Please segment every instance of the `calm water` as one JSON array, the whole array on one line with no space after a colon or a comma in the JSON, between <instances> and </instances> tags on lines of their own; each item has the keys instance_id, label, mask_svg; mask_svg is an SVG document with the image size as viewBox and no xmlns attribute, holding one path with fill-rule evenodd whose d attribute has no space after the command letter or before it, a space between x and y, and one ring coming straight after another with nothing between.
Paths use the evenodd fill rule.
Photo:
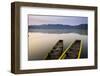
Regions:
<instances>
[{"instance_id":1,"label":"calm water","mask_svg":"<svg viewBox=\"0 0 100 76\"><path fill-rule=\"evenodd\" d=\"M32 30L33 29L29 30L28 36L29 38L28 37L29 41L28 39L29 47L28 56L28 60L44 60L44 59L53 47L58 41L59 40L63 40L64 44L64 51L68 46L69 44L78 39L82 40L83 44L82 47L81 58L87 58L88 56L88 52L87 47L88 49L87 44L88 46L87 41L88 43L87 38L87 32L86 30L72 29L34 29Z\"/></svg>"}]
</instances>

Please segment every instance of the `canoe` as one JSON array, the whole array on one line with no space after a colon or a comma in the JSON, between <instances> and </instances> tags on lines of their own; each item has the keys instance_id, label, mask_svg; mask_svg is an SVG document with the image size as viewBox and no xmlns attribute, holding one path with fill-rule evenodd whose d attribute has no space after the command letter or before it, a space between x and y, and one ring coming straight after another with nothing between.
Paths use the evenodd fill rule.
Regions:
<instances>
[{"instance_id":1,"label":"canoe","mask_svg":"<svg viewBox=\"0 0 100 76\"><path fill-rule=\"evenodd\" d=\"M53 48L48 54L45 59L47 60L54 59L59 59L59 58L61 55L63 51L63 40L59 40L55 45Z\"/></svg>"},{"instance_id":2,"label":"canoe","mask_svg":"<svg viewBox=\"0 0 100 76\"><path fill-rule=\"evenodd\" d=\"M76 40L70 45L69 46L62 54L59 58L60 59L77 59L78 58L79 59L81 54L82 46L82 41L80 40Z\"/></svg>"}]
</instances>

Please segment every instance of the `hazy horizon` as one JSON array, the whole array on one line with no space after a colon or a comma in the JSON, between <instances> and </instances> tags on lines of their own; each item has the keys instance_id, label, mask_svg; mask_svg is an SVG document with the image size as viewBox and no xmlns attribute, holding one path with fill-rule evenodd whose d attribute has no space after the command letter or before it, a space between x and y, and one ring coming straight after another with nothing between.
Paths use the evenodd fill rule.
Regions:
<instances>
[{"instance_id":1,"label":"hazy horizon","mask_svg":"<svg viewBox=\"0 0 100 76\"><path fill-rule=\"evenodd\" d=\"M37 25L50 24L56 24L69 25L73 26L83 24L88 24L88 17L84 17L72 16L49 16L45 15L47 16L43 15L28 15L28 23L29 27L31 25L35 25L39 26Z\"/></svg>"}]
</instances>

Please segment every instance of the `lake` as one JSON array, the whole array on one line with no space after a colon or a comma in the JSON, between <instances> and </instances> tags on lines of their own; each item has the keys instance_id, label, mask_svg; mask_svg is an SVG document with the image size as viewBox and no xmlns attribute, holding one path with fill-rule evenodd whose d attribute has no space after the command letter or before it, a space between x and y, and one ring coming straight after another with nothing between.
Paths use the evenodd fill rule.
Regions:
<instances>
[{"instance_id":1,"label":"lake","mask_svg":"<svg viewBox=\"0 0 100 76\"><path fill-rule=\"evenodd\" d=\"M78 29L30 29L28 33L28 47L29 45L28 52L28 60L44 60L48 53L49 52L51 51L53 47L59 40L63 40L64 51L73 41L78 40L82 40L83 44L82 45L82 50L80 59L81 58L88 58L88 35L87 30L83 29L82 30Z\"/></svg>"}]
</instances>

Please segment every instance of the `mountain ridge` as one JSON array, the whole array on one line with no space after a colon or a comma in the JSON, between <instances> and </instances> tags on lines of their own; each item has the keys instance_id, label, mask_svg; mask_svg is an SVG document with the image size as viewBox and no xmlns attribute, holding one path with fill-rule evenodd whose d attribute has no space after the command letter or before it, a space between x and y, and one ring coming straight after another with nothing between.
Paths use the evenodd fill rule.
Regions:
<instances>
[{"instance_id":1,"label":"mountain ridge","mask_svg":"<svg viewBox=\"0 0 100 76\"><path fill-rule=\"evenodd\" d=\"M69 25L57 24L43 24L41 25L29 25L28 28L31 29L88 29L88 24L82 24L71 26L73 25Z\"/></svg>"}]
</instances>

